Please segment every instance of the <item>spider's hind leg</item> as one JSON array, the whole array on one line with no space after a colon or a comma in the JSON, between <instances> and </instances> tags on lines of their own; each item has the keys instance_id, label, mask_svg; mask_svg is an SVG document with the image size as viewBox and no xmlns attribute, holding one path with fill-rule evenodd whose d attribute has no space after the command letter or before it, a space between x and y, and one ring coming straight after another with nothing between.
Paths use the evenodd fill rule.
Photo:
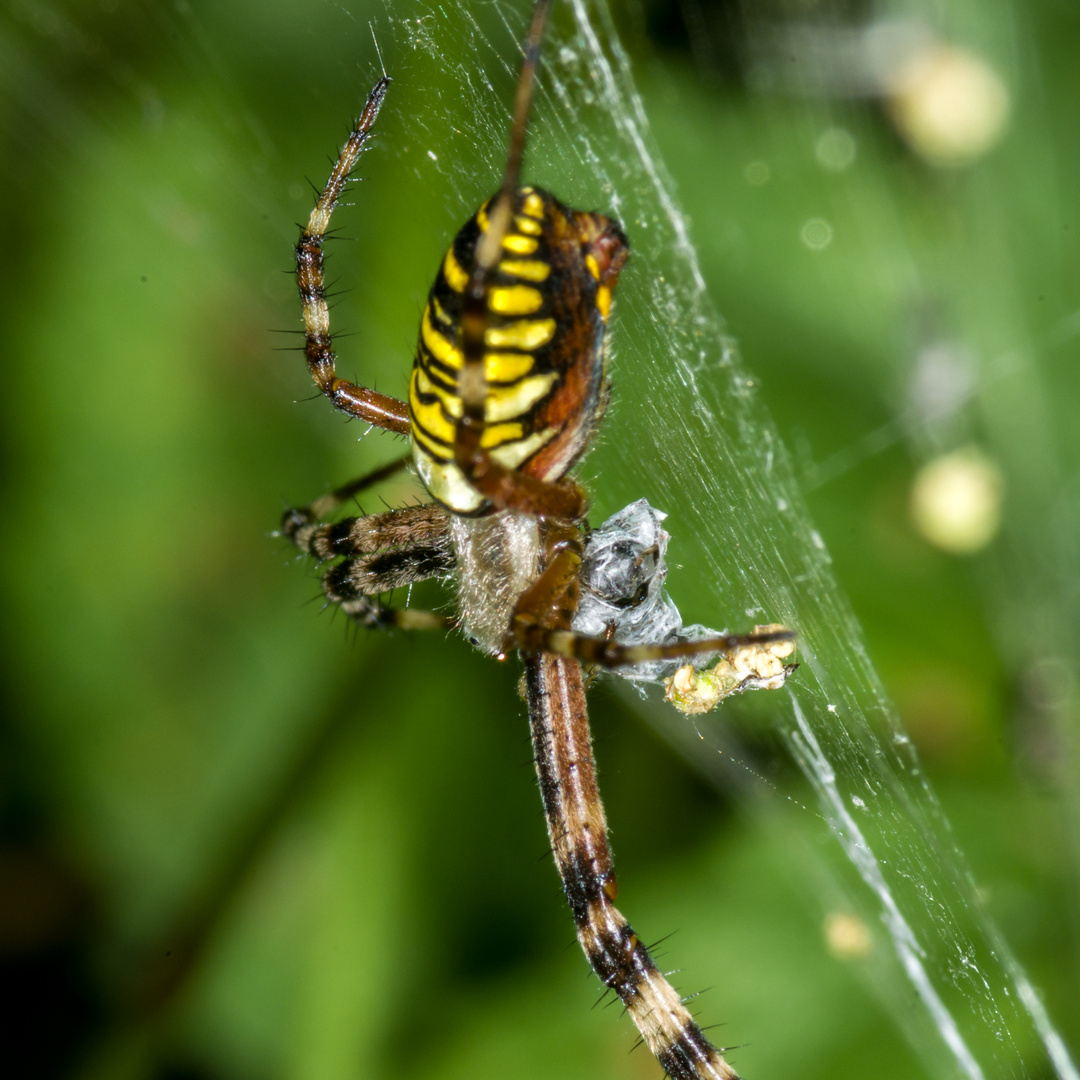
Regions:
<instances>
[{"instance_id":1,"label":"spider's hind leg","mask_svg":"<svg viewBox=\"0 0 1080 1080\"><path fill-rule=\"evenodd\" d=\"M330 557L326 555L319 555L309 545L308 538L312 535L311 528L329 516L346 501L367 489L396 474L407 466L411 460L411 455L404 455L377 469L326 493L304 507L290 507L283 513L281 521L281 533L306 552L320 558Z\"/></svg>"},{"instance_id":2,"label":"spider's hind leg","mask_svg":"<svg viewBox=\"0 0 1080 1080\"><path fill-rule=\"evenodd\" d=\"M281 532L301 550L321 562L341 557L342 561L322 575L323 590L328 600L365 627L394 626L412 629L436 629L451 626L451 620L429 612L384 607L377 598L382 594L452 572L455 565L447 510L430 503L325 523L320 521L348 499L400 470L409 459L404 457L324 495L306 507L289 509L283 514Z\"/></svg>"},{"instance_id":3,"label":"spider's hind leg","mask_svg":"<svg viewBox=\"0 0 1080 1080\"><path fill-rule=\"evenodd\" d=\"M408 629L444 629L454 625L453 620L430 612L413 609L384 607L378 600L379 595L436 577L444 577L452 571L454 562L447 535L445 544L420 545L376 552L343 560L326 573L322 578L323 591L329 601L339 606L349 616L366 627L393 626ZM355 519L362 524L365 519Z\"/></svg>"}]
</instances>

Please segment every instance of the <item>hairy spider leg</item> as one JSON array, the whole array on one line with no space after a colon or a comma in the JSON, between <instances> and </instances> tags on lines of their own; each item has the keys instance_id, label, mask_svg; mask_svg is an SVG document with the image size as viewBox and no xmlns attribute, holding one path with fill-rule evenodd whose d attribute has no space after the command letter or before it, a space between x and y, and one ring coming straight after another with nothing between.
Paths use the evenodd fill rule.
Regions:
<instances>
[{"instance_id":1,"label":"hairy spider leg","mask_svg":"<svg viewBox=\"0 0 1080 1080\"><path fill-rule=\"evenodd\" d=\"M531 655L525 659L525 681L535 762L551 846L583 951L600 980L619 996L653 1055L673 1080L738 1080L738 1076L704 1034L677 993L656 966L643 943L614 904L617 888L604 811L597 784L581 666L574 660L552 655Z\"/></svg>"},{"instance_id":2,"label":"hairy spider leg","mask_svg":"<svg viewBox=\"0 0 1080 1080\"><path fill-rule=\"evenodd\" d=\"M344 501L399 471L410 459L406 457L394 461L319 498L305 508L288 509L283 513L281 531L302 551L321 561L342 557L342 561L322 575L322 588L328 600L362 625L372 628L379 626L412 629L445 629L454 625L453 620L426 611L385 607L377 601L380 594L436 577L445 577L453 571L454 559L449 530L449 512L435 504L424 504L326 523L317 520L331 513Z\"/></svg>"},{"instance_id":3,"label":"hairy spider leg","mask_svg":"<svg viewBox=\"0 0 1080 1080\"><path fill-rule=\"evenodd\" d=\"M346 501L368 488L395 475L408 466L411 460L411 454L406 454L325 494L304 507L287 509L282 515L281 532L294 541L300 530L321 521L335 511Z\"/></svg>"},{"instance_id":4,"label":"hairy spider leg","mask_svg":"<svg viewBox=\"0 0 1080 1080\"><path fill-rule=\"evenodd\" d=\"M449 548L412 546L348 559L336 565L323 576L323 589L327 599L340 607L347 615L367 627L385 626L421 630L449 629L455 625L452 619L419 609L385 607L378 600L379 595L437 577L446 577L453 569L453 556Z\"/></svg>"},{"instance_id":5,"label":"hairy spider leg","mask_svg":"<svg viewBox=\"0 0 1080 1080\"><path fill-rule=\"evenodd\" d=\"M323 244L333 212L352 171L369 138L386 93L390 80L384 75L375 85L331 172L328 182L318 198L296 247L296 271L305 329L305 354L316 385L337 408L358 419L394 433L408 435L411 430L407 403L339 378L336 373L336 358L332 348L328 306L325 291Z\"/></svg>"},{"instance_id":6,"label":"hairy spider leg","mask_svg":"<svg viewBox=\"0 0 1080 1080\"><path fill-rule=\"evenodd\" d=\"M541 528L543 571L516 604L510 633L524 656L526 694L534 756L551 846L582 949L596 975L619 996L653 1055L673 1080L738 1080L738 1076L704 1034L614 902L617 888L603 804L597 784L580 659L606 666L695 652L698 643L670 646L623 646L573 633L569 627L579 601L582 546L580 530L571 522L545 521ZM713 639L710 651L734 648L736 644L760 639L773 640L774 634Z\"/></svg>"}]
</instances>

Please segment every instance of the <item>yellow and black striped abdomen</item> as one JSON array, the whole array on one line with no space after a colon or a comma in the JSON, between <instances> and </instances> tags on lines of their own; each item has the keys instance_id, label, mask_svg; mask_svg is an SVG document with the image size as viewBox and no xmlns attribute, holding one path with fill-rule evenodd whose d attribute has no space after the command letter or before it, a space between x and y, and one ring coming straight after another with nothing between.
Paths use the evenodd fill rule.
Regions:
<instances>
[{"instance_id":1,"label":"yellow and black striped abdomen","mask_svg":"<svg viewBox=\"0 0 1080 1080\"><path fill-rule=\"evenodd\" d=\"M486 299L484 431L480 443L499 464L550 482L560 479L583 452L606 403L603 336L614 283L628 253L626 241L619 227L602 215L570 211L542 190L528 186L517 191L511 224L502 242L502 257L490 275ZM486 503L454 463L454 432L463 409L457 381L464 364L459 323L477 241L488 228L487 203L458 232L439 269L423 315L409 391L413 449L420 477L434 498L459 514L483 512Z\"/></svg>"}]
</instances>

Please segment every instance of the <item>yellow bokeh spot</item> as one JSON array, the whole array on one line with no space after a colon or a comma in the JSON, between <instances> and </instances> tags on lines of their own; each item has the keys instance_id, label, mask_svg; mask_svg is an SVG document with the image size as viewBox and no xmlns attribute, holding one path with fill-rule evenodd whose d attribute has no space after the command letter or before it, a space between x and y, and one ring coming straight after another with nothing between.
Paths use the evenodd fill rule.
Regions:
<instances>
[{"instance_id":1,"label":"yellow bokeh spot","mask_svg":"<svg viewBox=\"0 0 1080 1080\"><path fill-rule=\"evenodd\" d=\"M1006 85L990 65L975 52L931 40L924 48L916 52L892 75L886 98L888 109L895 125L912 149L931 164L941 167L961 166L976 160L998 143L1008 126L1010 101Z\"/></svg>"},{"instance_id":2,"label":"yellow bokeh spot","mask_svg":"<svg viewBox=\"0 0 1080 1080\"><path fill-rule=\"evenodd\" d=\"M914 523L920 534L932 544L952 554L973 554L990 543L1000 527L1003 495L1003 479L997 466L978 448L970 446L929 461L917 474L912 487L911 507Z\"/></svg>"},{"instance_id":3,"label":"yellow bokeh spot","mask_svg":"<svg viewBox=\"0 0 1080 1080\"><path fill-rule=\"evenodd\" d=\"M863 959L871 953L873 943L870 930L865 921L854 914L834 912L827 916L824 929L826 941L830 952L839 959L846 960Z\"/></svg>"}]
</instances>

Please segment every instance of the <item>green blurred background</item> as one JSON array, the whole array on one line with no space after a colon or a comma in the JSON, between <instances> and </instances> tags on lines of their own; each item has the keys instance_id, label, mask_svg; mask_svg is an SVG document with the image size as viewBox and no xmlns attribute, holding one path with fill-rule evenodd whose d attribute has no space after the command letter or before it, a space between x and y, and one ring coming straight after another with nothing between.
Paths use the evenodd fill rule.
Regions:
<instances>
[{"instance_id":1,"label":"green blurred background","mask_svg":"<svg viewBox=\"0 0 1080 1080\"><path fill-rule=\"evenodd\" d=\"M516 61L495 7L376 4L6 0L0 10L0 119L4 224L5 716L0 733L0 937L9 1075L132 1077L655 1077L660 1072L587 974L546 851L515 664L492 664L456 638L360 635L321 607L316 574L272 534L280 512L399 452L389 436L364 438L313 395L302 358L279 349L299 320L289 267L298 222L377 71L370 18L395 84L331 258L343 372L403 396L417 319L432 271L452 231L491 188L505 118L470 115L460 130L441 130L463 80L486 80L508 101ZM626 2L614 12L710 287L795 463L810 512L865 633L866 647L918 750L989 912L1032 977L1067 1044L1080 1045L1076 665L1078 522L1077 224L1080 12L1055 0L942 4ZM767 694L710 718L738 750L725 795L706 779L711 765L659 738L620 689L601 682L591 704L626 912L648 940L677 930L662 949L683 990L714 988L696 1004L747 1077L952 1076L951 1065L904 1037L914 995L907 986L874 987L874 958L830 939L829 842L808 787L771 730ZM1010 106L1000 137L947 163L904 120L913 106L859 76L850 43L901 15L979 63ZM942 454L974 445L1003 482L1002 527L971 556L940 551L914 527L909 506L918 471ZM642 448L619 446L619 413L650 394L642 374L619 369L613 418L585 473L606 513L626 488L680 516L679 489L650 490L646 461L638 475L604 473ZM493 48L455 56L409 83L410 48L456 49L471 37L438 36L453 19L490 29ZM677 569L669 584L690 618L740 624L741 614L701 611ZM1052 1076L1037 1048L1020 1045L1029 1077ZM416 493L406 479L380 493L391 504ZM501 8L524 25L526 2Z\"/></svg>"}]
</instances>

